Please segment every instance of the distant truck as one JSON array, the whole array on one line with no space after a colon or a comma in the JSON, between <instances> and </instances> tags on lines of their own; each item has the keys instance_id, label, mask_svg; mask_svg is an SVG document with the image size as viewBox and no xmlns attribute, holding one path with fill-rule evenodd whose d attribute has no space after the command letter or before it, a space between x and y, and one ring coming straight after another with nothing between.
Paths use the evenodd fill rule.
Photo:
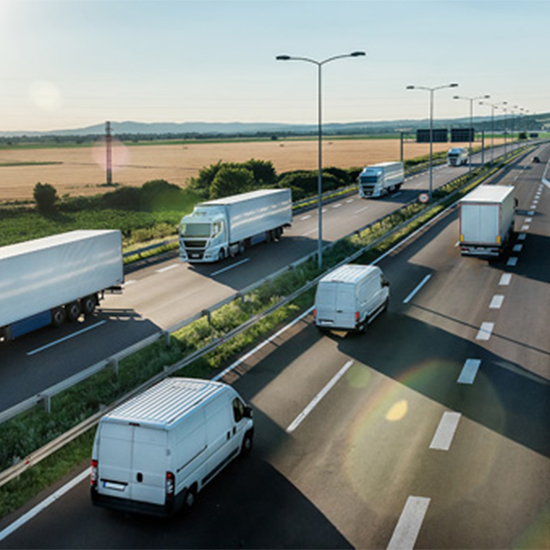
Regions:
<instances>
[{"instance_id":1,"label":"distant truck","mask_svg":"<svg viewBox=\"0 0 550 550\"><path fill-rule=\"evenodd\" d=\"M124 280L121 233L117 230L80 230L7 246L0 247L0 339L8 341L48 325L59 326L66 320L76 321L82 313L91 316L106 289L119 289Z\"/></svg>"},{"instance_id":2,"label":"distant truck","mask_svg":"<svg viewBox=\"0 0 550 550\"><path fill-rule=\"evenodd\" d=\"M405 179L404 167L402 162L385 162L369 166L364 168L358 177L359 193L362 198L378 197L391 192L399 190Z\"/></svg>"},{"instance_id":3,"label":"distant truck","mask_svg":"<svg viewBox=\"0 0 550 550\"><path fill-rule=\"evenodd\" d=\"M469 158L469 153L467 148L451 148L447 154L447 162L448 166L460 166L468 164Z\"/></svg>"},{"instance_id":4,"label":"distant truck","mask_svg":"<svg viewBox=\"0 0 550 550\"><path fill-rule=\"evenodd\" d=\"M271 189L269 190L259 190L205 202L196 205L192 213L182 218L180 225L180 257L182 261L197 262L214 262L243 252L247 248L259 242L279 240L283 233L284 228L292 224L292 198L290 189Z\"/></svg>"},{"instance_id":5,"label":"distant truck","mask_svg":"<svg viewBox=\"0 0 550 550\"><path fill-rule=\"evenodd\" d=\"M516 203L513 186L481 185L460 200L460 246L462 255L471 255L485 257L497 257L501 256L510 242L514 231L514 218Z\"/></svg>"}]
</instances>

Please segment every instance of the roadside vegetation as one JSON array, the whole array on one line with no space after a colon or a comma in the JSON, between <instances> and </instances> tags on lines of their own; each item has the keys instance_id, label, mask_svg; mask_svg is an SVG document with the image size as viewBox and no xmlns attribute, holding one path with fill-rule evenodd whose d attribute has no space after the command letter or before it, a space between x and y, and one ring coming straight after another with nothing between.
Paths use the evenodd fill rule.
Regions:
<instances>
[{"instance_id":1,"label":"roadside vegetation","mask_svg":"<svg viewBox=\"0 0 550 550\"><path fill-rule=\"evenodd\" d=\"M265 313L261 320L192 363L175 375L209 378L226 366L238 355L250 348L260 338L272 333L285 322L311 307L314 297L314 288L298 293L294 299L281 307L276 306L286 297L291 297L321 274L315 259L311 259L300 266L259 287L240 299L232 302L213 312L209 319L204 317L171 335L168 343L160 341L120 361L117 372L108 368L85 381L52 398L50 415L38 407L0 425L0 470L4 470L89 417L103 409L164 370L165 365L173 365L205 346L223 340L233 330L247 321ZM465 175L433 193L435 199L442 199L438 205L426 205L416 202L356 235L339 241L323 254L324 272L368 246L356 261L360 263L369 263L500 168L500 164L473 171L472 181ZM92 436L96 429L92 429L62 449L59 461L53 455L0 488L0 518L22 505L28 498L64 475L90 456ZM400 228L398 232L388 235L394 228Z\"/></svg>"}]
</instances>

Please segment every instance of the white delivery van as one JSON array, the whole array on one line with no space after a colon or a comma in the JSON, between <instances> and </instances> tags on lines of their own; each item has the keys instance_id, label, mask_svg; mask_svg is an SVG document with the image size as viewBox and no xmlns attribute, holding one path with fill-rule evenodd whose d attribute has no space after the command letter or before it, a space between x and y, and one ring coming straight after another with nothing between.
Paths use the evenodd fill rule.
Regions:
<instances>
[{"instance_id":1,"label":"white delivery van","mask_svg":"<svg viewBox=\"0 0 550 550\"><path fill-rule=\"evenodd\" d=\"M231 386L219 382L182 378L168 378L102 417L97 430L93 447L91 466L91 496L93 504L128 512L134 512L166 517L183 507L191 508L198 492L237 455L249 452L252 446L253 434L252 410Z\"/></svg>"},{"instance_id":2,"label":"white delivery van","mask_svg":"<svg viewBox=\"0 0 550 550\"><path fill-rule=\"evenodd\" d=\"M340 267L325 275L319 282L316 293L314 311L314 317L316 326L321 329L340 329L364 331L368 323L388 307L389 299L389 284L384 277L381 269L375 266L349 264Z\"/></svg>"}]
</instances>

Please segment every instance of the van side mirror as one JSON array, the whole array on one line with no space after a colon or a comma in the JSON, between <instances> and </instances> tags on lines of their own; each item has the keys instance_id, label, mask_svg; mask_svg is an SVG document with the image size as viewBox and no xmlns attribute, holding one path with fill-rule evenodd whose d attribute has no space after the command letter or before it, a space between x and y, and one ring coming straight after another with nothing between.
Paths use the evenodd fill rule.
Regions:
<instances>
[{"instance_id":1,"label":"van side mirror","mask_svg":"<svg viewBox=\"0 0 550 550\"><path fill-rule=\"evenodd\" d=\"M383 281L382 279L382 286L385 287L389 287L390 285L389 281L388 281L384 279Z\"/></svg>"},{"instance_id":2,"label":"van side mirror","mask_svg":"<svg viewBox=\"0 0 550 550\"><path fill-rule=\"evenodd\" d=\"M253 410L251 406L250 405L246 405L244 409L244 417L249 418L253 418Z\"/></svg>"}]
</instances>

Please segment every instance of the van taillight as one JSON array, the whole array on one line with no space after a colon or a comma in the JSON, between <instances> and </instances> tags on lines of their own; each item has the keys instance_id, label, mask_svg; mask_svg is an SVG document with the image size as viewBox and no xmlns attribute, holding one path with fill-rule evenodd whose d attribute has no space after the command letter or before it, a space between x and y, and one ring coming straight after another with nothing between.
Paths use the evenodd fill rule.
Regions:
<instances>
[{"instance_id":1,"label":"van taillight","mask_svg":"<svg viewBox=\"0 0 550 550\"><path fill-rule=\"evenodd\" d=\"M313 318L316 319L317 313L316 308L314 308L313 311Z\"/></svg>"},{"instance_id":2,"label":"van taillight","mask_svg":"<svg viewBox=\"0 0 550 550\"><path fill-rule=\"evenodd\" d=\"M93 487L97 486L98 478L98 461L93 459L91 461L91 471L90 482L92 487Z\"/></svg>"},{"instance_id":3,"label":"van taillight","mask_svg":"<svg viewBox=\"0 0 550 550\"><path fill-rule=\"evenodd\" d=\"M360 315L361 314L357 311L355 315L355 318L357 324L359 321Z\"/></svg>"},{"instance_id":4,"label":"van taillight","mask_svg":"<svg viewBox=\"0 0 550 550\"><path fill-rule=\"evenodd\" d=\"M175 492L175 477L173 473L168 471L166 473L166 496L169 497L173 497Z\"/></svg>"}]
</instances>

